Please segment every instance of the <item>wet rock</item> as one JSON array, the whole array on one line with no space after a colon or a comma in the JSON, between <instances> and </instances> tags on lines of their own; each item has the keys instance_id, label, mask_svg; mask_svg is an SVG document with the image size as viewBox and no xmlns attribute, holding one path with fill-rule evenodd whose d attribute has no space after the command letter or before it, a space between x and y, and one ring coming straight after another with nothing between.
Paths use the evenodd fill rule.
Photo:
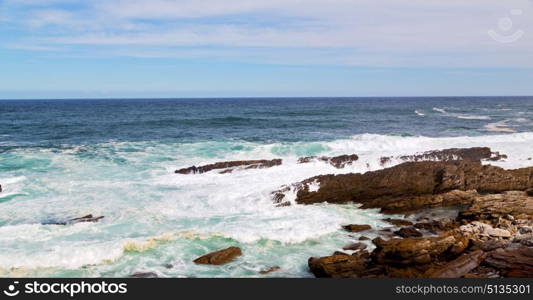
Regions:
<instances>
[{"instance_id":1,"label":"wet rock","mask_svg":"<svg viewBox=\"0 0 533 300\"><path fill-rule=\"evenodd\" d=\"M194 260L194 263L199 264L204 264L219 265L227 263L231 261L237 257L242 255L241 249L237 247L230 247L225 249L224 249L213 252L200 257Z\"/></svg>"},{"instance_id":2,"label":"wet rock","mask_svg":"<svg viewBox=\"0 0 533 300\"><path fill-rule=\"evenodd\" d=\"M277 271L281 269L279 266L273 266L273 267L263 270L262 269L259 273L263 275L271 273Z\"/></svg>"},{"instance_id":3,"label":"wet rock","mask_svg":"<svg viewBox=\"0 0 533 300\"><path fill-rule=\"evenodd\" d=\"M420 222L415 224L414 226L415 228L425 230L435 234L442 231L448 231L453 229L459 226L460 225L456 220L449 218L441 218L443 219L435 220L429 220L425 222Z\"/></svg>"},{"instance_id":4,"label":"wet rock","mask_svg":"<svg viewBox=\"0 0 533 300\"><path fill-rule=\"evenodd\" d=\"M394 232L394 233L399 236L406 238L411 237L421 237L422 235L422 233L412 227L405 227L398 230Z\"/></svg>"},{"instance_id":5,"label":"wet rock","mask_svg":"<svg viewBox=\"0 0 533 300\"><path fill-rule=\"evenodd\" d=\"M399 219L385 218L387 219L381 219L384 221L393 225L398 226L410 226L414 224L412 222L407 220Z\"/></svg>"},{"instance_id":6,"label":"wet rock","mask_svg":"<svg viewBox=\"0 0 533 300\"><path fill-rule=\"evenodd\" d=\"M371 239L365 236L361 236L361 238L360 236L358 240L362 241L369 240Z\"/></svg>"},{"instance_id":7,"label":"wet rock","mask_svg":"<svg viewBox=\"0 0 533 300\"><path fill-rule=\"evenodd\" d=\"M324 202L335 203L355 202L363 204L361 208L378 208L387 213L412 211L417 209L441 206L450 206L471 203L478 194L474 190L480 193L498 193L513 190L525 190L533 186L533 167L514 170L506 170L498 167L482 165L478 162L468 161L454 161L452 162L409 162L394 167L363 174L322 175L310 178L288 188L297 190L296 202L302 204L308 204ZM311 191L308 187L312 183L318 183L319 189Z\"/></svg>"},{"instance_id":8,"label":"wet rock","mask_svg":"<svg viewBox=\"0 0 533 300\"><path fill-rule=\"evenodd\" d=\"M336 251L331 255L343 255L348 256L351 255L344 252L340 251Z\"/></svg>"},{"instance_id":9,"label":"wet rock","mask_svg":"<svg viewBox=\"0 0 533 300\"><path fill-rule=\"evenodd\" d=\"M372 253L373 260L381 264L411 265L414 264L426 264L444 257L456 255L465 250L469 243L469 236L455 233L447 233L437 237L417 238L409 238L384 240L381 238L374 239L373 242L377 247Z\"/></svg>"},{"instance_id":10,"label":"wet rock","mask_svg":"<svg viewBox=\"0 0 533 300\"><path fill-rule=\"evenodd\" d=\"M159 276L154 272L137 272L129 276L131 278L159 278Z\"/></svg>"},{"instance_id":11,"label":"wet rock","mask_svg":"<svg viewBox=\"0 0 533 300\"><path fill-rule=\"evenodd\" d=\"M399 158L406 161L447 161L468 160L472 161L491 160L499 160L503 158L507 158L507 155L502 155L498 152L492 152L490 148L486 147L475 147L471 148L454 148L442 150L438 150L425 152L420 154L401 156Z\"/></svg>"},{"instance_id":12,"label":"wet rock","mask_svg":"<svg viewBox=\"0 0 533 300\"><path fill-rule=\"evenodd\" d=\"M511 216L514 221L515 218L528 219L533 219L533 197L529 196L524 192L518 191L510 191L499 194L482 195L476 196L469 207L459 213L459 219L474 220L493 220L501 218L510 219Z\"/></svg>"},{"instance_id":13,"label":"wet rock","mask_svg":"<svg viewBox=\"0 0 533 300\"><path fill-rule=\"evenodd\" d=\"M359 277L366 271L370 261L368 252L362 251L355 255L336 255L317 258L311 257L308 261L308 265L311 272L318 278L352 278Z\"/></svg>"},{"instance_id":14,"label":"wet rock","mask_svg":"<svg viewBox=\"0 0 533 300\"><path fill-rule=\"evenodd\" d=\"M363 250L367 248L367 245L363 243L357 242L359 243L352 243L347 245L343 247L343 250L353 250L351 251Z\"/></svg>"},{"instance_id":15,"label":"wet rock","mask_svg":"<svg viewBox=\"0 0 533 300\"><path fill-rule=\"evenodd\" d=\"M42 224L45 225L71 225L79 223L90 222L97 222L105 217L103 216L95 217L91 214L85 216L77 218L70 219L65 221L58 221L46 222Z\"/></svg>"},{"instance_id":16,"label":"wet rock","mask_svg":"<svg viewBox=\"0 0 533 300\"><path fill-rule=\"evenodd\" d=\"M344 155L333 157L320 157L312 156L300 158L298 159L298 163L308 163L315 160L327 162L336 168L343 168L347 165L352 163L358 160L358 156L355 154L351 154L353 155Z\"/></svg>"},{"instance_id":17,"label":"wet rock","mask_svg":"<svg viewBox=\"0 0 533 300\"><path fill-rule=\"evenodd\" d=\"M0 183L0 194L2 191L2 185Z\"/></svg>"},{"instance_id":18,"label":"wet rock","mask_svg":"<svg viewBox=\"0 0 533 300\"><path fill-rule=\"evenodd\" d=\"M245 169L270 168L270 167L277 166L282 164L282 159L274 159L272 160L259 160L237 161L219 162L212 164L201 166L194 166L187 168L180 169L175 171L176 174L199 174L219 169L224 169L219 173L231 173L234 169L238 167L242 167Z\"/></svg>"},{"instance_id":19,"label":"wet rock","mask_svg":"<svg viewBox=\"0 0 533 300\"><path fill-rule=\"evenodd\" d=\"M436 270L429 273L428 277L433 278L457 278L462 277L467 274L471 271L478 267L485 257L484 251L479 250L472 252L463 254L456 259L449 262L443 266Z\"/></svg>"},{"instance_id":20,"label":"wet rock","mask_svg":"<svg viewBox=\"0 0 533 300\"><path fill-rule=\"evenodd\" d=\"M349 224L351 225L346 225L342 226L344 229L350 232L360 232L372 229L373 228L369 225Z\"/></svg>"},{"instance_id":21,"label":"wet rock","mask_svg":"<svg viewBox=\"0 0 533 300\"><path fill-rule=\"evenodd\" d=\"M521 244L514 243L505 249L498 249L489 253L487 259L485 259L484 264L495 268L499 270L501 275L505 277L520 277L529 278L533 277L533 247L529 247Z\"/></svg>"}]
</instances>

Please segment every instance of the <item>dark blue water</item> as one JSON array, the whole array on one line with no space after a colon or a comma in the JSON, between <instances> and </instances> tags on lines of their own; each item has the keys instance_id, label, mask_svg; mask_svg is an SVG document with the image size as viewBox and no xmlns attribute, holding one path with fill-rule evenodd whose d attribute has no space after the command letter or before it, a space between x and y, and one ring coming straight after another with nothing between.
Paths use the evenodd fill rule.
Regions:
<instances>
[{"instance_id":1,"label":"dark blue water","mask_svg":"<svg viewBox=\"0 0 533 300\"><path fill-rule=\"evenodd\" d=\"M0 101L0 134L8 136L9 143L0 144L4 147L19 146L41 146L46 147L69 144L83 144L89 142L122 141L172 141L187 142L234 139L253 142L306 141L331 140L363 133L395 135L449 136L478 135L500 133L489 125L495 123L506 132L516 132L533 131L533 97L471 97L465 98L322 98L228 99L148 99L126 100L44 100Z\"/></svg>"}]
</instances>

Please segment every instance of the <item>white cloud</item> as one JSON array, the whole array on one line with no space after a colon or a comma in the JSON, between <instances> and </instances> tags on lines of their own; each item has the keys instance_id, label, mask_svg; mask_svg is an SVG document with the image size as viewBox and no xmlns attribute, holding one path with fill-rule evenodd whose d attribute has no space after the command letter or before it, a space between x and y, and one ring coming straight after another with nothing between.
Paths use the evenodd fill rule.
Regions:
<instances>
[{"instance_id":1,"label":"white cloud","mask_svg":"<svg viewBox=\"0 0 533 300\"><path fill-rule=\"evenodd\" d=\"M160 56L191 55L212 56L217 50L230 59L237 59L250 48L264 48L263 58L258 54L252 58L258 62L293 61L293 56L287 48L298 49L307 60L337 64L362 64L418 66L429 65L441 65L533 67L532 51L533 47L533 10L528 0L383 0L379 2L368 0L125 0L86 0L82 8L66 11L57 3L74 2L65 0L43 0L48 4L19 21L36 28L56 26L56 30L42 30L37 39L31 39L41 47L53 47L63 45L98 48L99 52L112 54L125 47L135 48L121 53L148 55L155 52ZM491 39L486 32L497 27L499 18L508 17L510 10L515 8L523 9L523 16L512 16L514 24L513 30L524 30L525 36L514 43L503 45ZM38 1L25 0L16 4L18 8L24 4L33 7ZM323 51L330 49L333 54L328 57L321 56ZM181 47L195 47L194 51ZM277 55L269 55L269 50ZM13 6L14 0L8 0ZM201 51L201 47L210 47Z\"/></svg>"}]
</instances>

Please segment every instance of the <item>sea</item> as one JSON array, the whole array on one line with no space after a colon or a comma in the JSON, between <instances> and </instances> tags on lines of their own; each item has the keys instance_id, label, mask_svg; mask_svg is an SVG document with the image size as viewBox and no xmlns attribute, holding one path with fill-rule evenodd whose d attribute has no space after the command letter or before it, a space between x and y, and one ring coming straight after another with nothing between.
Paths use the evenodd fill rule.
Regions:
<instances>
[{"instance_id":1,"label":"sea","mask_svg":"<svg viewBox=\"0 0 533 300\"><path fill-rule=\"evenodd\" d=\"M342 231L342 224L368 224L377 229L387 226L378 210L361 210L357 204L334 205L330 204L275 206L270 193L283 186L320 174L360 173L381 169L380 158L384 156L400 156L438 149L486 146L507 155L508 159L490 163L507 169L533 166L533 97L407 97L403 98L275 98L185 99L0 100L0 229L0 277L126 277L139 272L152 272L161 277L312 277L307 268L308 257L329 255L363 234L372 239L375 235L371 232L358 234ZM238 170L225 174L214 172L190 175L174 174L176 169L222 161L283 158L283 165L265 169ZM203 254L230 246L239 246L244 254L230 263L218 266L198 265L192 261ZM319 161L297 165L297 158L305 156L332 156L356 153L360 159L342 170ZM98 222L62 226L49 224L87 215L106 216ZM263 275L258 272L279 265L278 271ZM393 158L386 167L403 162Z\"/></svg>"}]
</instances>

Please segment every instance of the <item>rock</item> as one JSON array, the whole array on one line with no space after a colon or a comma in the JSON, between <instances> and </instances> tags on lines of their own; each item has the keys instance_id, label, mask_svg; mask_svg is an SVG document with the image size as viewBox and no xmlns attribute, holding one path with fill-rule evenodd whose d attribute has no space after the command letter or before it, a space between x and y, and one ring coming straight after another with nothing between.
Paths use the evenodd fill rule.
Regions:
<instances>
[{"instance_id":1,"label":"rock","mask_svg":"<svg viewBox=\"0 0 533 300\"><path fill-rule=\"evenodd\" d=\"M363 250L367 248L367 245L363 243L357 242L359 243L352 243L347 245L343 247L343 250L352 250L354 251L359 250Z\"/></svg>"},{"instance_id":2,"label":"rock","mask_svg":"<svg viewBox=\"0 0 533 300\"><path fill-rule=\"evenodd\" d=\"M263 270L262 269L259 273L263 275L271 273L277 271L281 269L279 266L273 266L273 267Z\"/></svg>"},{"instance_id":3,"label":"rock","mask_svg":"<svg viewBox=\"0 0 533 300\"><path fill-rule=\"evenodd\" d=\"M423 229L435 234L442 231L446 231L451 230L459 226L460 224L456 221L452 219L448 218L441 218L443 219L435 220L430 220L426 222L420 222L415 224L414 227L418 229Z\"/></svg>"},{"instance_id":4,"label":"rock","mask_svg":"<svg viewBox=\"0 0 533 300\"><path fill-rule=\"evenodd\" d=\"M131 278L159 278L159 277L156 273L152 272L137 272L129 276Z\"/></svg>"},{"instance_id":5,"label":"rock","mask_svg":"<svg viewBox=\"0 0 533 300\"><path fill-rule=\"evenodd\" d=\"M0 183L0 192L2 192L2 185Z\"/></svg>"},{"instance_id":6,"label":"rock","mask_svg":"<svg viewBox=\"0 0 533 300\"><path fill-rule=\"evenodd\" d=\"M274 193L277 194L288 189L296 192L296 202L302 204L310 204L323 202L336 203L354 202L363 204L361 208L381 208L383 212L391 213L396 212L406 212L418 209L441 206L448 206L471 203L478 194L473 189L481 193L498 193L511 190L525 190L533 186L533 167L514 170L508 170L471 161L455 161L451 162L409 162L394 167L362 174L321 175L310 178ZM311 183L318 184L318 190L308 189Z\"/></svg>"},{"instance_id":7,"label":"rock","mask_svg":"<svg viewBox=\"0 0 533 300\"><path fill-rule=\"evenodd\" d=\"M472 252L463 254L458 258L449 262L440 268L430 273L427 277L434 278L457 278L462 277L474 269L478 267L485 257L484 251L479 250Z\"/></svg>"},{"instance_id":8,"label":"rock","mask_svg":"<svg viewBox=\"0 0 533 300\"><path fill-rule=\"evenodd\" d=\"M382 264L408 265L417 264L426 264L444 257L451 256L458 254L465 250L469 243L469 236L453 232L449 232L436 237L418 238L407 238L401 239L395 238L386 241L380 238L373 239L376 248L372 253L372 259L376 262Z\"/></svg>"},{"instance_id":9,"label":"rock","mask_svg":"<svg viewBox=\"0 0 533 300\"><path fill-rule=\"evenodd\" d=\"M407 220L399 219L385 218L387 219L381 219L384 221L396 226L410 226L414 224L412 222Z\"/></svg>"},{"instance_id":10,"label":"rock","mask_svg":"<svg viewBox=\"0 0 533 300\"><path fill-rule=\"evenodd\" d=\"M533 247L533 234L531 233L527 234L524 234L517 236L513 239L513 243L518 243L524 245L524 246Z\"/></svg>"},{"instance_id":11,"label":"rock","mask_svg":"<svg viewBox=\"0 0 533 300\"><path fill-rule=\"evenodd\" d=\"M533 247L530 247L520 244L515 243L504 249L500 249L490 252L488 256L483 263L499 270L501 275L505 277L518 277L529 278L533 277Z\"/></svg>"},{"instance_id":12,"label":"rock","mask_svg":"<svg viewBox=\"0 0 533 300\"><path fill-rule=\"evenodd\" d=\"M323 161L328 163L339 169L344 167L349 164L352 164L353 162L358 160L358 156L354 154L350 155L344 155L333 157L320 157L312 156L300 158L298 159L298 163L302 164L303 163L308 163L314 160Z\"/></svg>"},{"instance_id":13,"label":"rock","mask_svg":"<svg viewBox=\"0 0 533 300\"><path fill-rule=\"evenodd\" d=\"M533 188L531 188L529 189L526 190L527 195L533 197ZM1 190L1 185L0 187L0 192Z\"/></svg>"},{"instance_id":14,"label":"rock","mask_svg":"<svg viewBox=\"0 0 533 300\"><path fill-rule=\"evenodd\" d=\"M485 160L496 161L507 158L507 156L498 152L492 152L490 148L484 147L475 147L471 148L454 148L441 150L437 150L411 155L407 155L396 157L394 158L404 161L414 162L425 161L451 161L466 160L478 162ZM389 162L393 157L383 157L379 160L382 166Z\"/></svg>"},{"instance_id":15,"label":"rock","mask_svg":"<svg viewBox=\"0 0 533 300\"><path fill-rule=\"evenodd\" d=\"M336 251L331 255L343 255L348 256L351 255L344 252L340 251Z\"/></svg>"},{"instance_id":16,"label":"rock","mask_svg":"<svg viewBox=\"0 0 533 300\"><path fill-rule=\"evenodd\" d=\"M308 260L308 265L312 273L319 278L342 278L359 277L367 268L370 262L367 251L362 251L355 255L336 255L318 258L312 257Z\"/></svg>"},{"instance_id":17,"label":"rock","mask_svg":"<svg viewBox=\"0 0 533 300\"><path fill-rule=\"evenodd\" d=\"M230 247L225 249L224 249L213 252L200 257L194 260L194 263L199 264L204 264L219 265L227 263L231 261L237 257L242 255L241 249L237 247Z\"/></svg>"},{"instance_id":18,"label":"rock","mask_svg":"<svg viewBox=\"0 0 533 300\"><path fill-rule=\"evenodd\" d=\"M71 225L79 223L90 222L97 222L105 217L103 216L95 217L91 214L85 216L77 218L70 219L66 221L62 221L56 222L58 221L46 222L42 224L44 225Z\"/></svg>"},{"instance_id":19,"label":"rock","mask_svg":"<svg viewBox=\"0 0 533 300\"><path fill-rule=\"evenodd\" d=\"M399 236L406 238L411 237L420 237L423 235L419 231L412 227L405 227L398 230L394 232L394 233Z\"/></svg>"},{"instance_id":20,"label":"rock","mask_svg":"<svg viewBox=\"0 0 533 300\"><path fill-rule=\"evenodd\" d=\"M365 236L361 236L361 238L360 236L358 240L362 241L369 240L371 239Z\"/></svg>"},{"instance_id":21,"label":"rock","mask_svg":"<svg viewBox=\"0 0 533 300\"><path fill-rule=\"evenodd\" d=\"M346 225L342 226L344 229L350 232L360 232L372 229L373 228L369 225L362 225L356 224L352 224L350 225Z\"/></svg>"},{"instance_id":22,"label":"rock","mask_svg":"<svg viewBox=\"0 0 533 300\"><path fill-rule=\"evenodd\" d=\"M501 248L506 248L510 243L511 242L507 240L491 239L486 241L485 241L480 244L479 247L481 250L486 251L486 252L495 250Z\"/></svg>"},{"instance_id":23,"label":"rock","mask_svg":"<svg viewBox=\"0 0 533 300\"><path fill-rule=\"evenodd\" d=\"M533 233L533 227L529 226L519 226L518 229L520 234L524 234Z\"/></svg>"},{"instance_id":24,"label":"rock","mask_svg":"<svg viewBox=\"0 0 533 300\"><path fill-rule=\"evenodd\" d=\"M511 191L498 194L482 195L476 196L470 205L464 210L459 213L459 219L474 220L495 220L501 218L509 219L509 215L514 219L518 218L525 219L533 219L533 197L529 196L525 193L520 191Z\"/></svg>"},{"instance_id":25,"label":"rock","mask_svg":"<svg viewBox=\"0 0 533 300\"><path fill-rule=\"evenodd\" d=\"M217 163L201 166L198 167L194 166L187 168L180 169L175 171L176 174L199 174L207 172L218 169L226 169L219 173L231 173L235 168L240 167L244 167L244 169L269 168L275 166L282 165L282 159L274 159L272 160L259 160L239 161L217 162Z\"/></svg>"}]
</instances>

